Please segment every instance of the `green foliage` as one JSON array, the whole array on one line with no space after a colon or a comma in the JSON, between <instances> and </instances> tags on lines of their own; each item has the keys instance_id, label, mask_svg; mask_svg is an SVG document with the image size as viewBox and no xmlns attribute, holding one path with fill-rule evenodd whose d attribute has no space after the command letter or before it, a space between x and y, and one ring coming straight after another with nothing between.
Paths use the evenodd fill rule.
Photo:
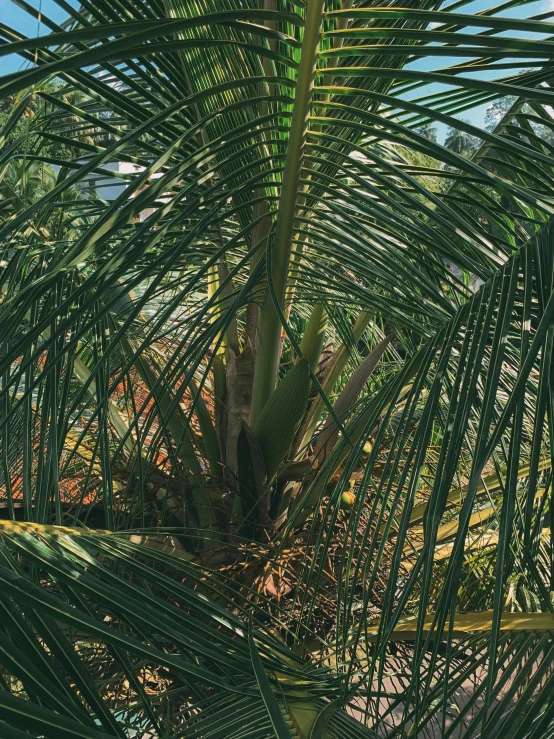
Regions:
<instances>
[{"instance_id":1,"label":"green foliage","mask_svg":"<svg viewBox=\"0 0 554 739\"><path fill-rule=\"evenodd\" d=\"M479 139L455 128L452 127L447 130L445 139L444 146L460 156L470 159L477 149L479 144Z\"/></svg>"},{"instance_id":2,"label":"green foliage","mask_svg":"<svg viewBox=\"0 0 554 739\"><path fill-rule=\"evenodd\" d=\"M287 455L299 425L304 415L308 401L310 385L310 367L308 358L302 358L285 376L279 383L266 404L258 422L254 427L254 431L264 455L268 478L272 478Z\"/></svg>"},{"instance_id":3,"label":"green foliage","mask_svg":"<svg viewBox=\"0 0 554 739\"><path fill-rule=\"evenodd\" d=\"M310 737L429 736L543 738L554 731L552 479L554 292L552 25L545 17L512 18L513 2L481 9L426 0L359 5L347 2L124 0L75 6L58 2L71 18L61 27L43 12L40 21L51 33L32 39L0 24L0 55L18 53L29 67L0 79L0 506L0 734L17 737ZM469 123L471 109L485 104L491 111L484 131ZM435 137L438 125L448 130L444 146Z\"/></svg>"}]
</instances>

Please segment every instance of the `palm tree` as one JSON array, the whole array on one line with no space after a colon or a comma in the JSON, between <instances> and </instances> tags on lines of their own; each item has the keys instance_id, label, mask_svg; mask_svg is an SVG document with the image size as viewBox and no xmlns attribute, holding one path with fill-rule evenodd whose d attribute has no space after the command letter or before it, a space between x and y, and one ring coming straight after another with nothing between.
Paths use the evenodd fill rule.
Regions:
<instances>
[{"instance_id":1,"label":"palm tree","mask_svg":"<svg viewBox=\"0 0 554 739\"><path fill-rule=\"evenodd\" d=\"M453 151L458 155L470 158L479 144L479 140L461 131L451 128L447 132L444 143L445 147Z\"/></svg>"},{"instance_id":2,"label":"palm tree","mask_svg":"<svg viewBox=\"0 0 554 739\"><path fill-rule=\"evenodd\" d=\"M0 167L14 167L25 144L16 126L37 96L46 103L33 109L33 159L59 168L55 184L0 211L0 439L4 517L0 522L0 732L11 737L493 737L546 737L554 731L552 513L553 175L551 63L554 53L546 14L524 20L508 17L512 2L473 15L438 0L363 2L127 0L86 2L79 8L58 0L70 17L61 27L42 12L34 14L51 32L32 39L2 24L0 54L19 53L30 67L1 79L0 96L17 102L3 126ZM493 131L482 131L458 116L508 96L514 100ZM467 159L424 133L437 122L480 144ZM97 183L118 178L125 187L112 201Z\"/></svg>"}]
</instances>

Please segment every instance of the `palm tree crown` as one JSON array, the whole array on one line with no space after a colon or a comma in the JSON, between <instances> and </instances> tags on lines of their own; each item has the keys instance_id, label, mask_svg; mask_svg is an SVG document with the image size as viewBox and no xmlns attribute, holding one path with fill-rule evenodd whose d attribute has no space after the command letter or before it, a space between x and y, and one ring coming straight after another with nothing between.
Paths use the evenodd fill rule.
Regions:
<instances>
[{"instance_id":1,"label":"palm tree crown","mask_svg":"<svg viewBox=\"0 0 554 739\"><path fill-rule=\"evenodd\" d=\"M0 55L19 54L28 65L0 79L0 506L0 726L15 737L405 737L546 737L554 730L552 680L552 358L554 310L552 22L533 2L508 2L472 13L469 2L329 0L97 0L77 6L55 0L68 17L62 25L24 3L15 2L49 31L32 39L0 23ZM474 126L470 110L491 105L486 128Z\"/></svg>"}]
</instances>

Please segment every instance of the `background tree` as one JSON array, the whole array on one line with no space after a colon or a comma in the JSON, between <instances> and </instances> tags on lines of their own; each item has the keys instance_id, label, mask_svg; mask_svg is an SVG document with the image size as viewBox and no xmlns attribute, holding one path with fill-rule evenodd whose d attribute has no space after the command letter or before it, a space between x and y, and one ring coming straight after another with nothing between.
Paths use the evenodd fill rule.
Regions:
<instances>
[{"instance_id":1,"label":"background tree","mask_svg":"<svg viewBox=\"0 0 554 739\"><path fill-rule=\"evenodd\" d=\"M453 127L447 128L444 144L445 147L460 156L467 158L471 158L476 151L479 145L479 138L472 136L461 130Z\"/></svg>"}]
</instances>

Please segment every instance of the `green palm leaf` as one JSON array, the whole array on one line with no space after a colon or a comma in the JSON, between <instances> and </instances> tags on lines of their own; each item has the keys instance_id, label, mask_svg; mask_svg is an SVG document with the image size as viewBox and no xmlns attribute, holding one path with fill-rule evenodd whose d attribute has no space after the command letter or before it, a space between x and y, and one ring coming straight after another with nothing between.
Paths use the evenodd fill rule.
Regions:
<instances>
[{"instance_id":1,"label":"green palm leaf","mask_svg":"<svg viewBox=\"0 0 554 739\"><path fill-rule=\"evenodd\" d=\"M550 736L554 725L552 694L552 440L554 97L550 87L554 24L526 1L482 8L434 0L373 3L138 0L69 4L55 3L68 17L63 24L19 1L15 4L41 26L36 39L0 23L0 55L18 54L24 68L0 79L0 503L4 522L0 526L0 722L9 736L246 737ZM491 103L503 112L486 131L461 118ZM453 129L443 145L432 136L433 125Z\"/></svg>"}]
</instances>

